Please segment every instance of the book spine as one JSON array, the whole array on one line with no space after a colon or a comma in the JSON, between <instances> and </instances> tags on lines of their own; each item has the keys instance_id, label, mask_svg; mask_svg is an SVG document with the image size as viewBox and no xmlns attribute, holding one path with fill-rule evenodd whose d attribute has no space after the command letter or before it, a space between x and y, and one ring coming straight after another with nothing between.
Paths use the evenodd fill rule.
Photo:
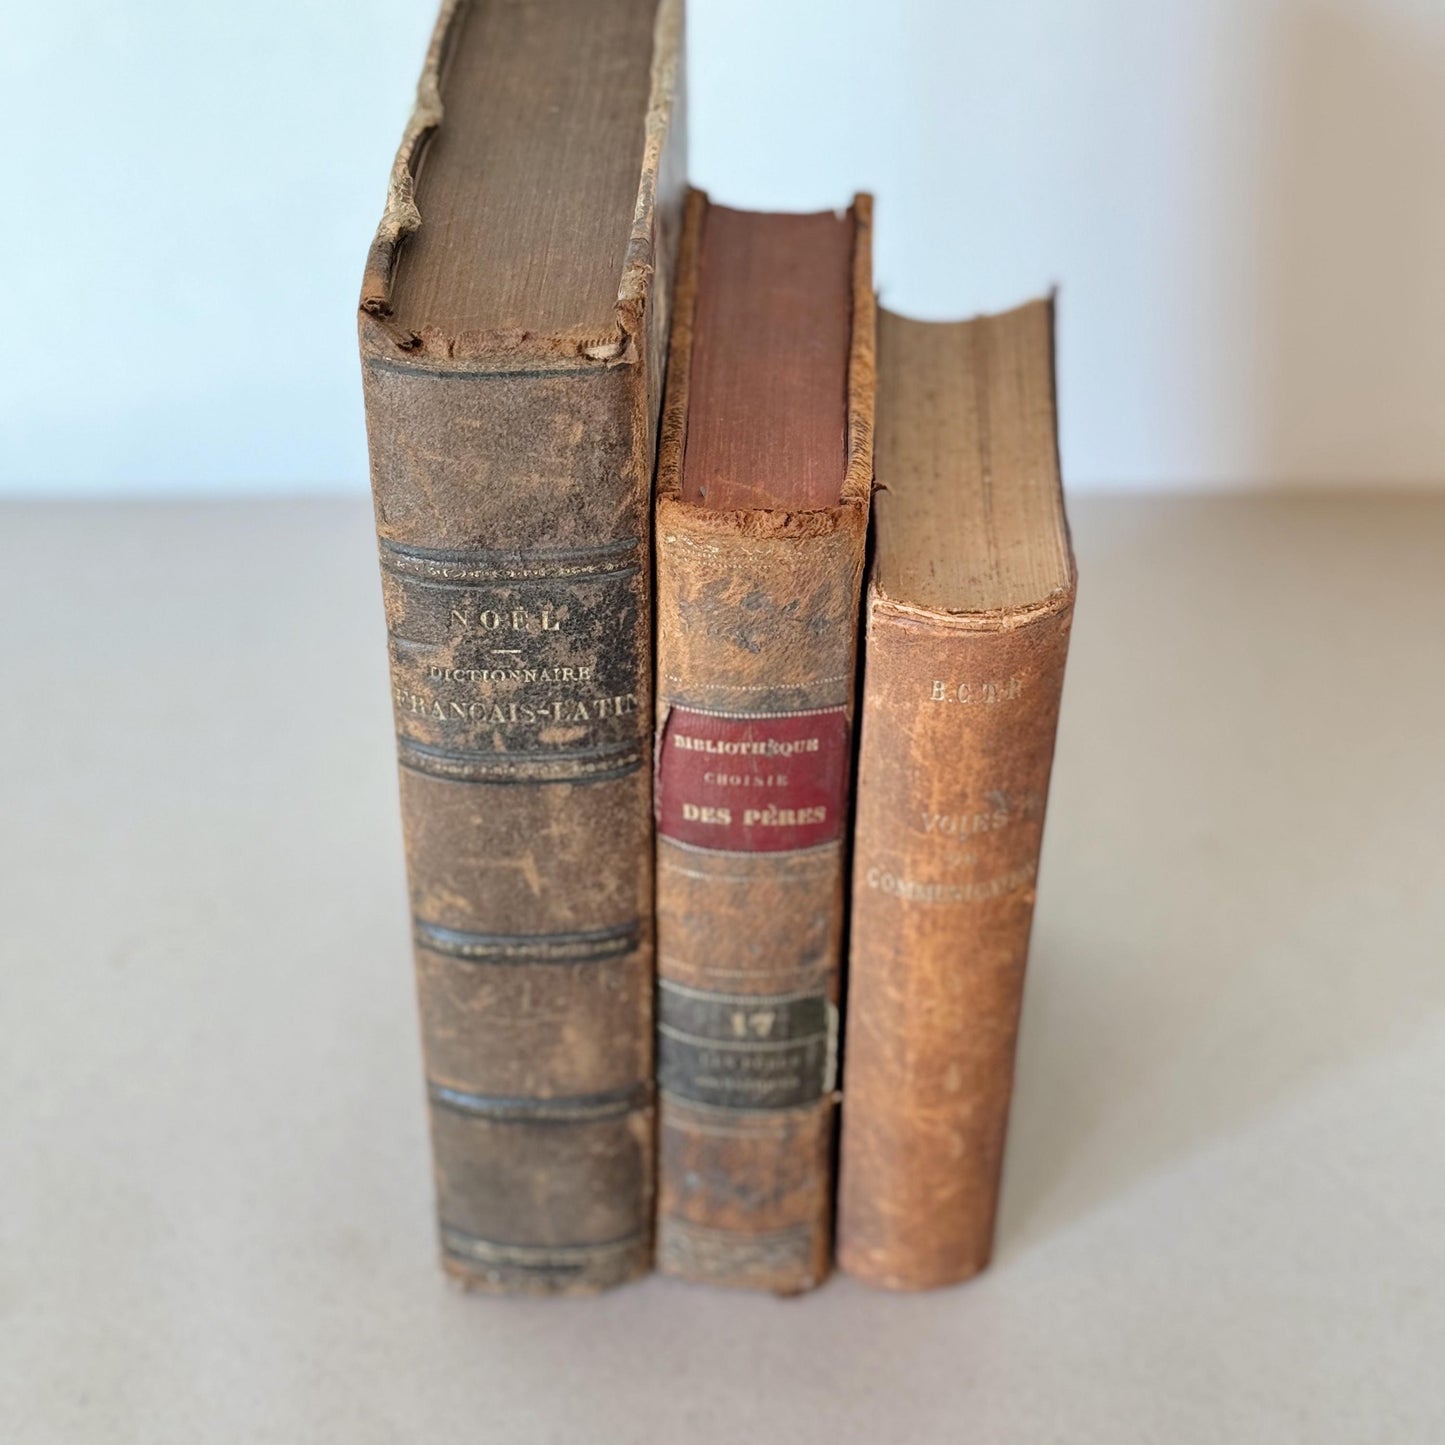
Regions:
<instances>
[{"instance_id":1,"label":"book spine","mask_svg":"<svg viewBox=\"0 0 1445 1445\"><path fill-rule=\"evenodd\" d=\"M1072 599L1028 616L998 619L949 617L896 605L869 589L855 828L847 1022L847 1073L841 1125L838 1256L844 1271L875 1284L902 1289L934 1287L966 1279L987 1265L992 1246L1045 808L1072 612Z\"/></svg>"},{"instance_id":2,"label":"book spine","mask_svg":"<svg viewBox=\"0 0 1445 1445\"><path fill-rule=\"evenodd\" d=\"M490 374L408 364L367 349L363 330L365 385L443 1262L464 1283L508 1292L584 1291L617 1283L645 1269L650 1257L653 1133L651 1021L649 495L653 430L641 365Z\"/></svg>"},{"instance_id":3,"label":"book spine","mask_svg":"<svg viewBox=\"0 0 1445 1445\"><path fill-rule=\"evenodd\" d=\"M794 1293L821 1283L830 1265L839 975L856 644L871 470L873 326L866 200L860 201L852 348L849 366L849 471L840 506L815 512L717 511L682 502L677 486L685 439L700 199L695 196L683 243L659 467L656 533L658 685L655 748L657 847L659 1170L657 1265L662 1272L693 1280Z\"/></svg>"},{"instance_id":4,"label":"book spine","mask_svg":"<svg viewBox=\"0 0 1445 1445\"><path fill-rule=\"evenodd\" d=\"M658 1267L684 1277L793 1293L825 1278L830 1251L831 1167L845 830L850 774L851 696L862 530L848 525L808 539L742 538L666 509L658 519L659 701L657 739L660 1158Z\"/></svg>"}]
</instances>

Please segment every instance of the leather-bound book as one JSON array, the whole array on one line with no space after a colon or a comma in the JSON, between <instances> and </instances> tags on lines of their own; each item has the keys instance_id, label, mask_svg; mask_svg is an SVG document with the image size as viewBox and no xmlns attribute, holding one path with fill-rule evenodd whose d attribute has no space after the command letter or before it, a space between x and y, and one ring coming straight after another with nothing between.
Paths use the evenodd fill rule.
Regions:
<instances>
[{"instance_id":1,"label":"leather-bound book","mask_svg":"<svg viewBox=\"0 0 1445 1445\"><path fill-rule=\"evenodd\" d=\"M839 1263L847 1273L893 1289L926 1288L966 1279L990 1260L1046 800L1075 593L1075 576L1057 463L1051 303L957 324L924 323L881 313L874 557L866 599L865 662L854 851L838 1238Z\"/></svg>"},{"instance_id":2,"label":"leather-bound book","mask_svg":"<svg viewBox=\"0 0 1445 1445\"><path fill-rule=\"evenodd\" d=\"M621 1282L649 1266L654 1175L650 758L650 492L684 175L679 93L681 0L466 0L443 8L366 270L358 322L389 651L443 1266L464 1285L529 1293L588 1291Z\"/></svg>"},{"instance_id":3,"label":"leather-bound book","mask_svg":"<svg viewBox=\"0 0 1445 1445\"><path fill-rule=\"evenodd\" d=\"M838 982L857 626L871 476L874 323L868 198L859 198L847 214L763 215L724 209L693 193L687 211L659 459L657 521L658 690L656 727L659 1151L658 1268L681 1278L794 1293L817 1285L829 1271Z\"/></svg>"}]
</instances>

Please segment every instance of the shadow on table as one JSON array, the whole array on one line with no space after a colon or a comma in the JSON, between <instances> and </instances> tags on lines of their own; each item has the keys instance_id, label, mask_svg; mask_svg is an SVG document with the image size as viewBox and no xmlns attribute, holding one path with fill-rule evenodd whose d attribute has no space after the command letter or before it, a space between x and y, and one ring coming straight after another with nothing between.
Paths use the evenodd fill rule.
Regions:
<instances>
[{"instance_id":1,"label":"shadow on table","mask_svg":"<svg viewBox=\"0 0 1445 1445\"><path fill-rule=\"evenodd\" d=\"M1442 827L1440 792L1425 776L1438 760L1425 659L1440 660L1441 605L1426 602L1444 529L1378 490L1371 501L1268 501L1233 511L1189 501L1146 514L1075 507L1082 587L1041 883L1000 1230L1001 1253L1021 1249L1172 1163L1252 1124L1293 1096L1394 1046L1443 1003L1441 975L1425 956ZM1329 482L1417 472L1421 418L1436 417L1445 360L1445 191L1436 180L1445 146L1445 56L1437 30L1404 11L1341 0L1289 0L1271 14L1273 106L1257 147L1263 225L1256 244L1257 348L1239 361L1256 376L1255 475Z\"/></svg>"},{"instance_id":2,"label":"shadow on table","mask_svg":"<svg viewBox=\"0 0 1445 1445\"><path fill-rule=\"evenodd\" d=\"M1445 788L1425 776L1438 753L1439 681L1420 659L1439 655L1442 607L1421 608L1416 595L1445 541L1445 502L1376 497L1159 501L1148 508L1095 497L1075 510L1082 588L1066 691L1025 1008L999 1238L1001 1258L1028 1247L1117 1196L1409 1038L1445 1005L1445 977L1438 968L1439 864Z\"/></svg>"}]
</instances>

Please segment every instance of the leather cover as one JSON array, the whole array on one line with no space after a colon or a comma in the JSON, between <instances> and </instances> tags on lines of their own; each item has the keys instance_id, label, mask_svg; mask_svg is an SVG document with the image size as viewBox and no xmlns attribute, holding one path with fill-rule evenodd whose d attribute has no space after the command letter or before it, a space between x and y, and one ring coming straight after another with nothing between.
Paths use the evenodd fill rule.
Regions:
<instances>
[{"instance_id":1,"label":"leather cover","mask_svg":"<svg viewBox=\"0 0 1445 1445\"><path fill-rule=\"evenodd\" d=\"M849 1274L890 1288L919 1289L960 1281L986 1267L992 1247L1044 815L1074 601L1073 558L1065 557L1065 586L1033 605L985 612L945 611L885 592L878 580L884 541L867 592L849 954L846 1083L842 1114L838 1233L839 1266ZM885 536L896 480L879 462L876 527ZM1002 466L987 479L999 495L1015 481ZM957 378L937 377L929 382L946 395ZM1043 384L1052 429L1052 375ZM971 443L987 457L987 436Z\"/></svg>"},{"instance_id":2,"label":"leather cover","mask_svg":"<svg viewBox=\"0 0 1445 1445\"><path fill-rule=\"evenodd\" d=\"M585 1292L624 1281L649 1267L654 1178L650 769L650 488L672 279L683 195L680 127L668 127L680 65L680 5L664 0L659 12L647 135L613 338L581 348L544 337L469 337L465 349L399 333L390 322L388 286L399 246L419 222L410 189L424 142L441 117L437 93L452 9L444 12L367 271L359 323L366 409L394 699L402 808L444 1268L465 1285L526 1293Z\"/></svg>"},{"instance_id":3,"label":"leather cover","mask_svg":"<svg viewBox=\"0 0 1445 1445\"><path fill-rule=\"evenodd\" d=\"M857 624L871 478L874 320L868 198L857 200L848 369L847 468L839 506L810 511L714 510L681 500L699 240L707 199L694 192L685 225L659 462L657 517L657 921L659 945L659 1145L658 1268L681 1278L794 1293L817 1285L829 1271L838 989Z\"/></svg>"}]
</instances>

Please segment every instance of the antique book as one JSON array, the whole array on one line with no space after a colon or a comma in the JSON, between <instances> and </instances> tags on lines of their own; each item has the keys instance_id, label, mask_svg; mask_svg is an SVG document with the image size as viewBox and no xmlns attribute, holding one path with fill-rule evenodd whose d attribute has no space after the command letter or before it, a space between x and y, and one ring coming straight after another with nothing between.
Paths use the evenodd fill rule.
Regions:
<instances>
[{"instance_id":1,"label":"antique book","mask_svg":"<svg viewBox=\"0 0 1445 1445\"><path fill-rule=\"evenodd\" d=\"M1075 592L1075 575L1057 462L1051 302L1039 301L1008 313L956 324L926 323L881 313L874 554L867 592L854 851L838 1231L838 1263L849 1274L892 1288L925 1288L962 1280L986 1266L991 1251L1045 808Z\"/></svg>"},{"instance_id":2,"label":"antique book","mask_svg":"<svg viewBox=\"0 0 1445 1445\"><path fill-rule=\"evenodd\" d=\"M857 627L872 468L874 304L871 287L870 201L860 196L846 214L762 215L726 209L693 192L686 213L659 459L656 531L658 675L656 731L659 1155L658 1268L684 1278L795 1293L821 1282L829 1269L838 983Z\"/></svg>"},{"instance_id":3,"label":"antique book","mask_svg":"<svg viewBox=\"0 0 1445 1445\"><path fill-rule=\"evenodd\" d=\"M670 298L685 186L680 93L681 0L463 0L443 7L365 274L358 322L388 641L443 1265L463 1285L527 1293L586 1292L622 1281L649 1267L654 1180L650 766L650 496Z\"/></svg>"}]
</instances>

